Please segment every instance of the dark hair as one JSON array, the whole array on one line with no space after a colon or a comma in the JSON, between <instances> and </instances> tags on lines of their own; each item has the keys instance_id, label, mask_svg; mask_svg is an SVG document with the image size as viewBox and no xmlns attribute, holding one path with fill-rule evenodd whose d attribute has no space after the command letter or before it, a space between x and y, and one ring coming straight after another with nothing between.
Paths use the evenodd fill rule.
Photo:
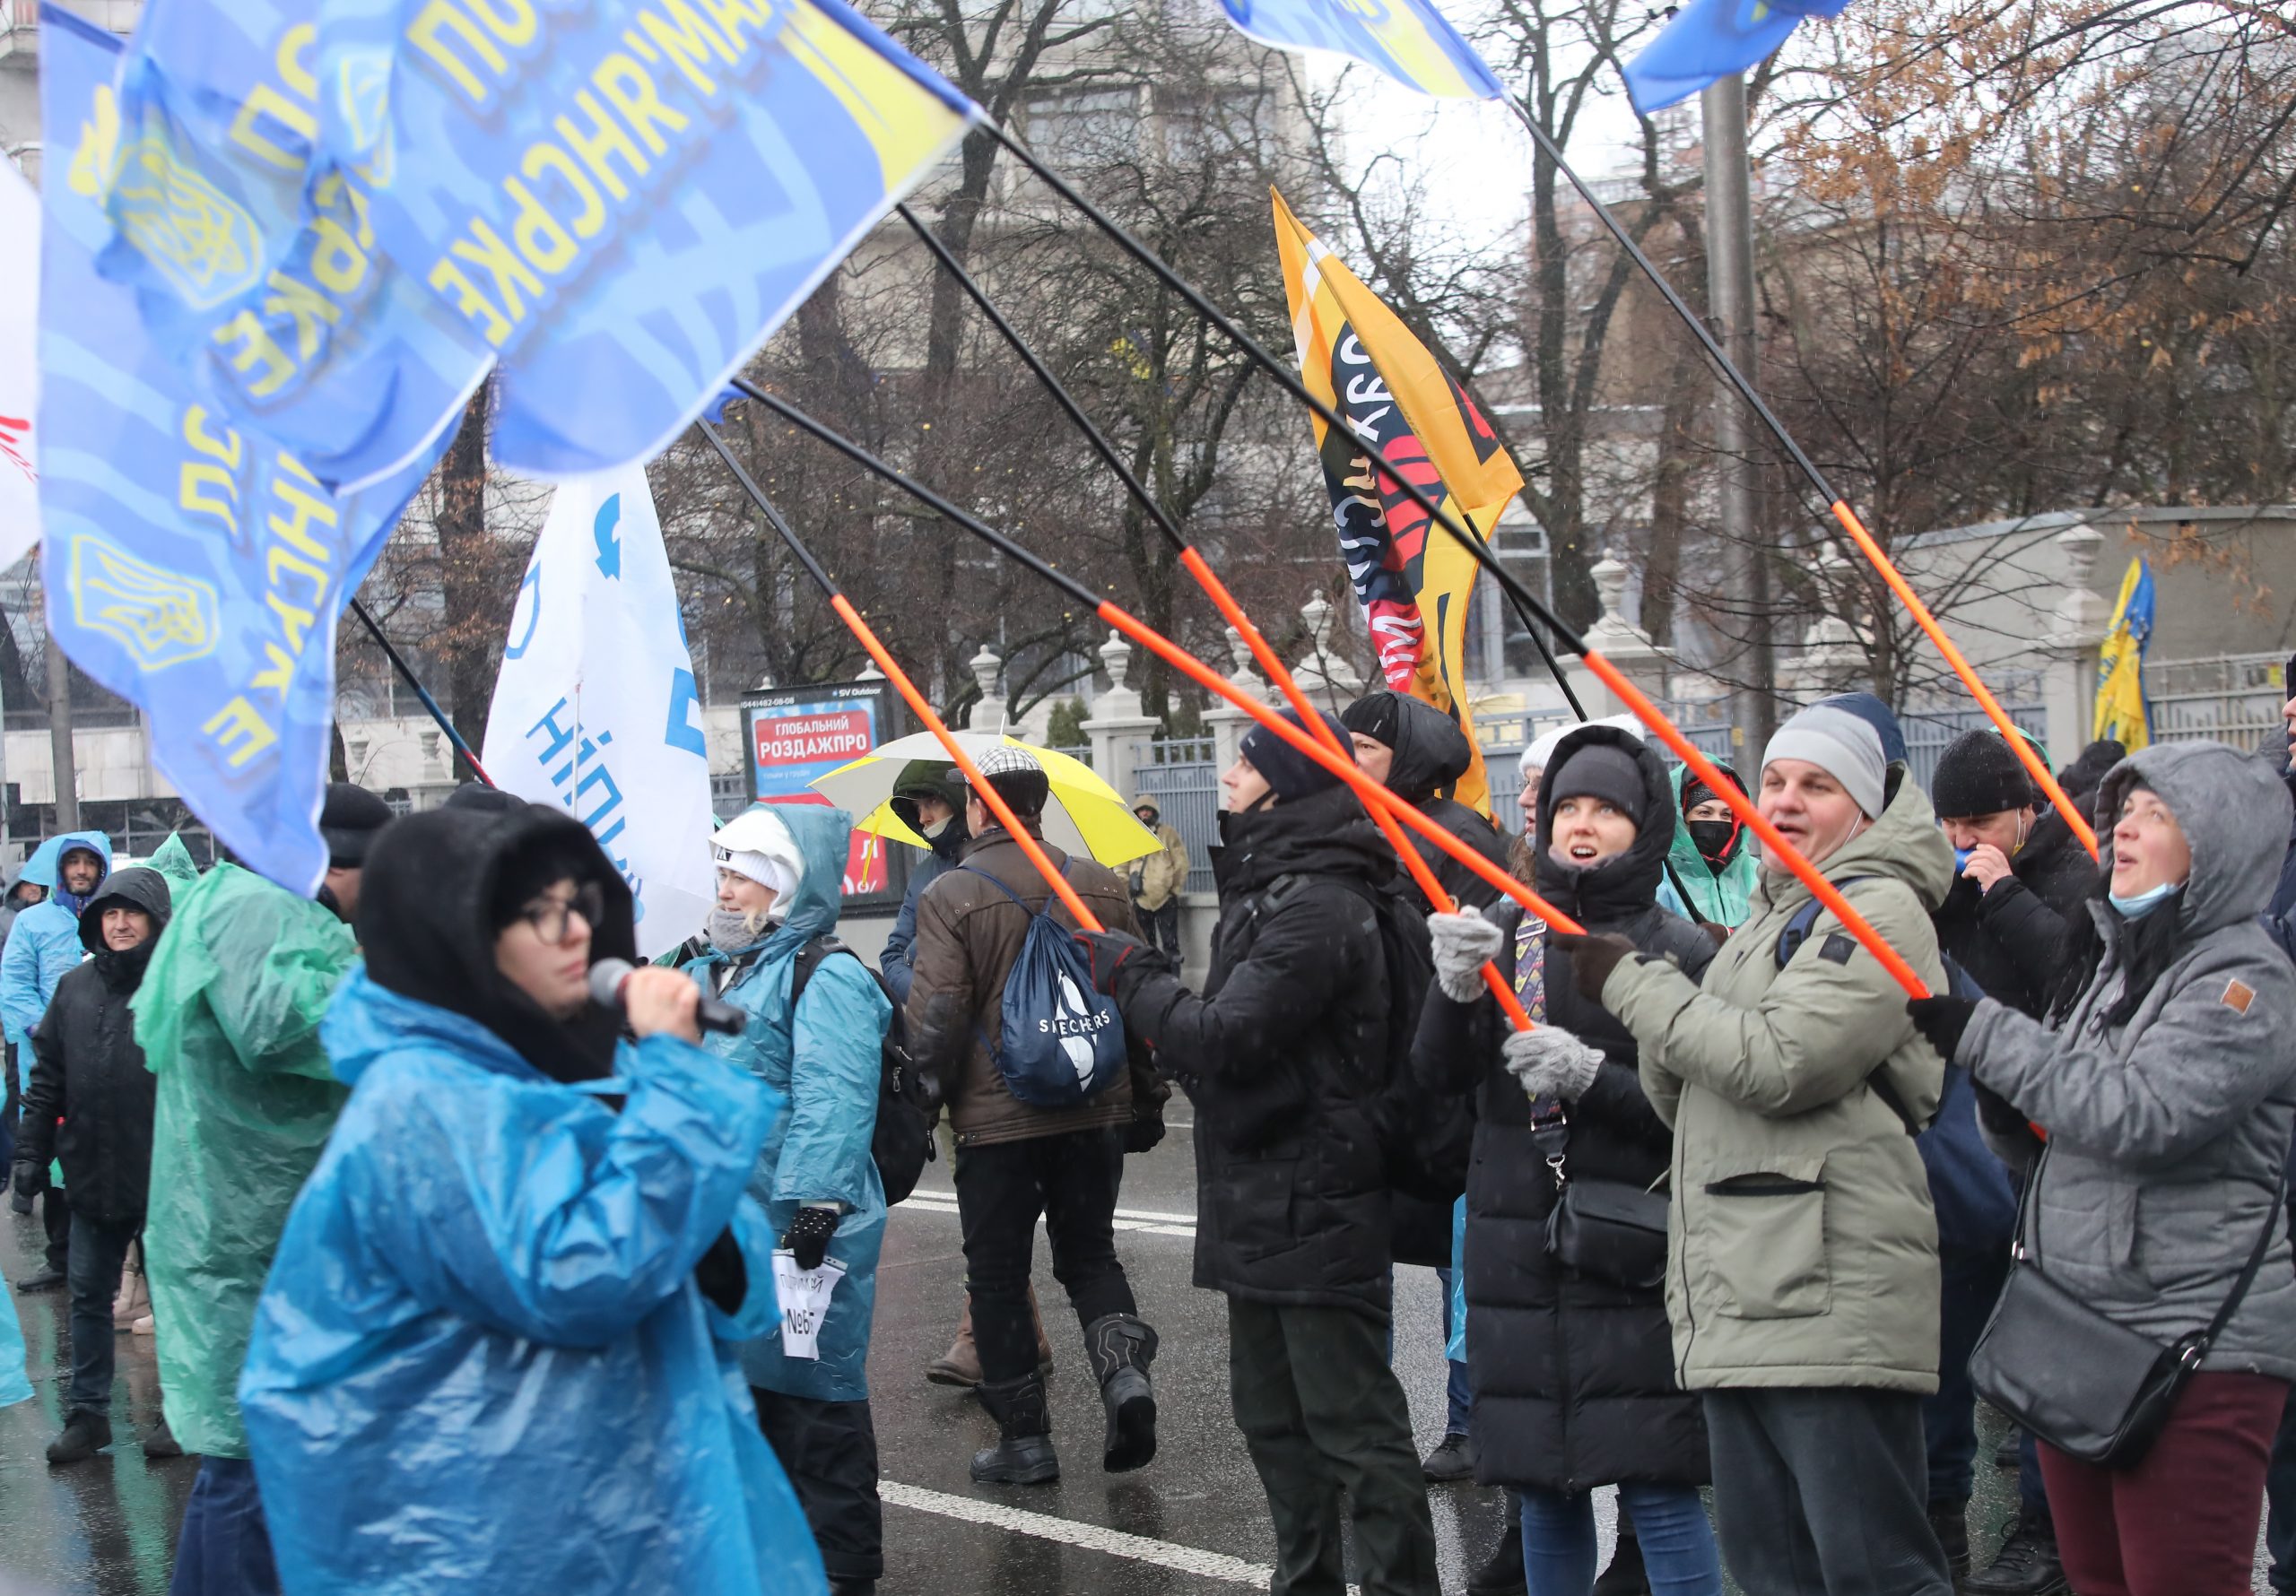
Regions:
<instances>
[{"instance_id":1,"label":"dark hair","mask_svg":"<svg viewBox=\"0 0 2296 1596\"><path fill-rule=\"evenodd\" d=\"M2180 892L2140 920L2124 924L2124 963L2126 973L2121 994L2103 1018L2109 1028L2126 1025L2160 977L2184 950L2180 922ZM2062 1023L2096 977L2109 949L2091 905L2107 900L2109 889L2109 877L2099 880L2085 900L2075 907L2065 948L2059 979L2049 1002L2048 1019L2053 1024Z\"/></svg>"}]
</instances>

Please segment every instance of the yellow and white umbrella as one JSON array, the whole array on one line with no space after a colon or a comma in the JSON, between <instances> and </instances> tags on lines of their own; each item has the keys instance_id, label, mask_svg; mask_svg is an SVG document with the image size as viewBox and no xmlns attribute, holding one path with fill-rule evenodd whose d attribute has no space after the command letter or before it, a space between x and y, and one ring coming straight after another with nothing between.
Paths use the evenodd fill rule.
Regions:
<instances>
[{"instance_id":1,"label":"yellow and white umbrella","mask_svg":"<svg viewBox=\"0 0 2296 1596\"><path fill-rule=\"evenodd\" d=\"M1067 853L1084 854L1112 868L1153 854L1161 846L1155 835L1139 822L1122 796L1088 766L1068 755L997 734L958 731L954 735L969 757L977 759L990 748L1000 745L1026 749L1043 765L1050 788L1043 820L1043 839ZM891 810L891 786L910 760L947 759L946 750L932 733L920 733L895 740L814 780L810 785L838 806L861 817L856 829L921 848L930 846Z\"/></svg>"}]
</instances>

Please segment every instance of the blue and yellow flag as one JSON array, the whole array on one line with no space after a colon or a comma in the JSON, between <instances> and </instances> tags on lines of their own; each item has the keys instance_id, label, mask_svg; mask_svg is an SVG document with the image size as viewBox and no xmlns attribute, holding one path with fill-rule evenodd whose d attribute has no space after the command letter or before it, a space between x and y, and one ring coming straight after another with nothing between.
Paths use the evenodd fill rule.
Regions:
<instances>
[{"instance_id":1,"label":"blue and yellow flag","mask_svg":"<svg viewBox=\"0 0 2296 1596\"><path fill-rule=\"evenodd\" d=\"M48 631L91 676L146 712L152 762L228 847L270 880L306 895L318 888L329 858L317 828L329 755L336 620L446 439L393 479L349 499L332 494L306 465L267 437L229 423L148 335L131 291L99 276L95 259L111 233L102 200L119 126L113 80L119 45L77 17L43 7L41 85L46 164L41 270L40 505Z\"/></svg>"},{"instance_id":2,"label":"blue and yellow flag","mask_svg":"<svg viewBox=\"0 0 2296 1596\"><path fill-rule=\"evenodd\" d=\"M1238 30L1260 42L1286 49L1339 53L1370 65L1406 87L1437 98L1505 99L1506 89L1490 67L1428 0L1222 0L1228 15Z\"/></svg>"},{"instance_id":3,"label":"blue and yellow flag","mask_svg":"<svg viewBox=\"0 0 2296 1596\"><path fill-rule=\"evenodd\" d=\"M2092 740L2115 739L2132 753L2148 745L2152 739L2141 670L2154 621L2154 587L2146 562L2140 557L2133 559L2125 576L2100 655L2100 681L2095 700Z\"/></svg>"},{"instance_id":4,"label":"blue and yellow flag","mask_svg":"<svg viewBox=\"0 0 2296 1596\"><path fill-rule=\"evenodd\" d=\"M493 455L506 469L556 479L645 460L667 447L887 209L934 168L979 113L967 100L839 0L616 0L544 9L527 0L293 0L271 7L169 0L139 32L122 80L120 147L108 172L106 274L136 288L153 334L230 417L293 443L326 481L354 486L436 439L477 381L495 371Z\"/></svg>"},{"instance_id":5,"label":"blue and yellow flag","mask_svg":"<svg viewBox=\"0 0 2296 1596\"><path fill-rule=\"evenodd\" d=\"M1720 79L1743 73L1777 51L1804 17L1837 17L1849 0L1689 0L1648 47L1624 65L1622 74L1634 108L1645 115L1680 101Z\"/></svg>"}]
</instances>

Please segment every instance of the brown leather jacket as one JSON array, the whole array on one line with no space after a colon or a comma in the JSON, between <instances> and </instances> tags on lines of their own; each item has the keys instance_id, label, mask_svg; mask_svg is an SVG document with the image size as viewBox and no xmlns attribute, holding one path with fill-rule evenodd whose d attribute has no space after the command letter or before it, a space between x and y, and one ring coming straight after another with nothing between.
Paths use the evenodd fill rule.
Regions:
<instances>
[{"instance_id":1,"label":"brown leather jacket","mask_svg":"<svg viewBox=\"0 0 2296 1596\"><path fill-rule=\"evenodd\" d=\"M1127 1125L1134 1117L1136 1089L1153 1115L1170 1089L1155 1080L1144 1044L1133 1038L1130 1070L1098 1098L1073 1110L1048 1111L1023 1105L1010 1094L995 1063L1004 984L1028 932L1029 915L980 872L1004 883L1032 910L1043 905L1049 891L1020 847L1004 829L993 828L967 846L961 863L935 879L919 899L911 956L913 981L904 1010L909 1050L919 1066L938 1071L959 1147L1012 1141L1101 1127ZM1082 857L1068 859L1065 874L1108 930L1138 933L1125 881L1106 867ZM1061 926L1073 926L1073 918L1056 902L1051 912ZM1057 863L1062 851L1047 846Z\"/></svg>"}]
</instances>

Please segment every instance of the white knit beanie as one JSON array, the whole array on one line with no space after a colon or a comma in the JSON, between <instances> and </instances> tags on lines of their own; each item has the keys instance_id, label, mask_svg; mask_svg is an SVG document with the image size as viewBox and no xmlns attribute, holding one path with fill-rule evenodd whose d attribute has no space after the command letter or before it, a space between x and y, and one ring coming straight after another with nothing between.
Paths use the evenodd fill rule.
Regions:
<instances>
[{"instance_id":1,"label":"white knit beanie","mask_svg":"<svg viewBox=\"0 0 2296 1596\"><path fill-rule=\"evenodd\" d=\"M804 874L804 860L785 822L767 807L756 805L727 823L717 835L713 850L717 865L770 889L777 895L766 919L778 924L787 918Z\"/></svg>"}]
</instances>

